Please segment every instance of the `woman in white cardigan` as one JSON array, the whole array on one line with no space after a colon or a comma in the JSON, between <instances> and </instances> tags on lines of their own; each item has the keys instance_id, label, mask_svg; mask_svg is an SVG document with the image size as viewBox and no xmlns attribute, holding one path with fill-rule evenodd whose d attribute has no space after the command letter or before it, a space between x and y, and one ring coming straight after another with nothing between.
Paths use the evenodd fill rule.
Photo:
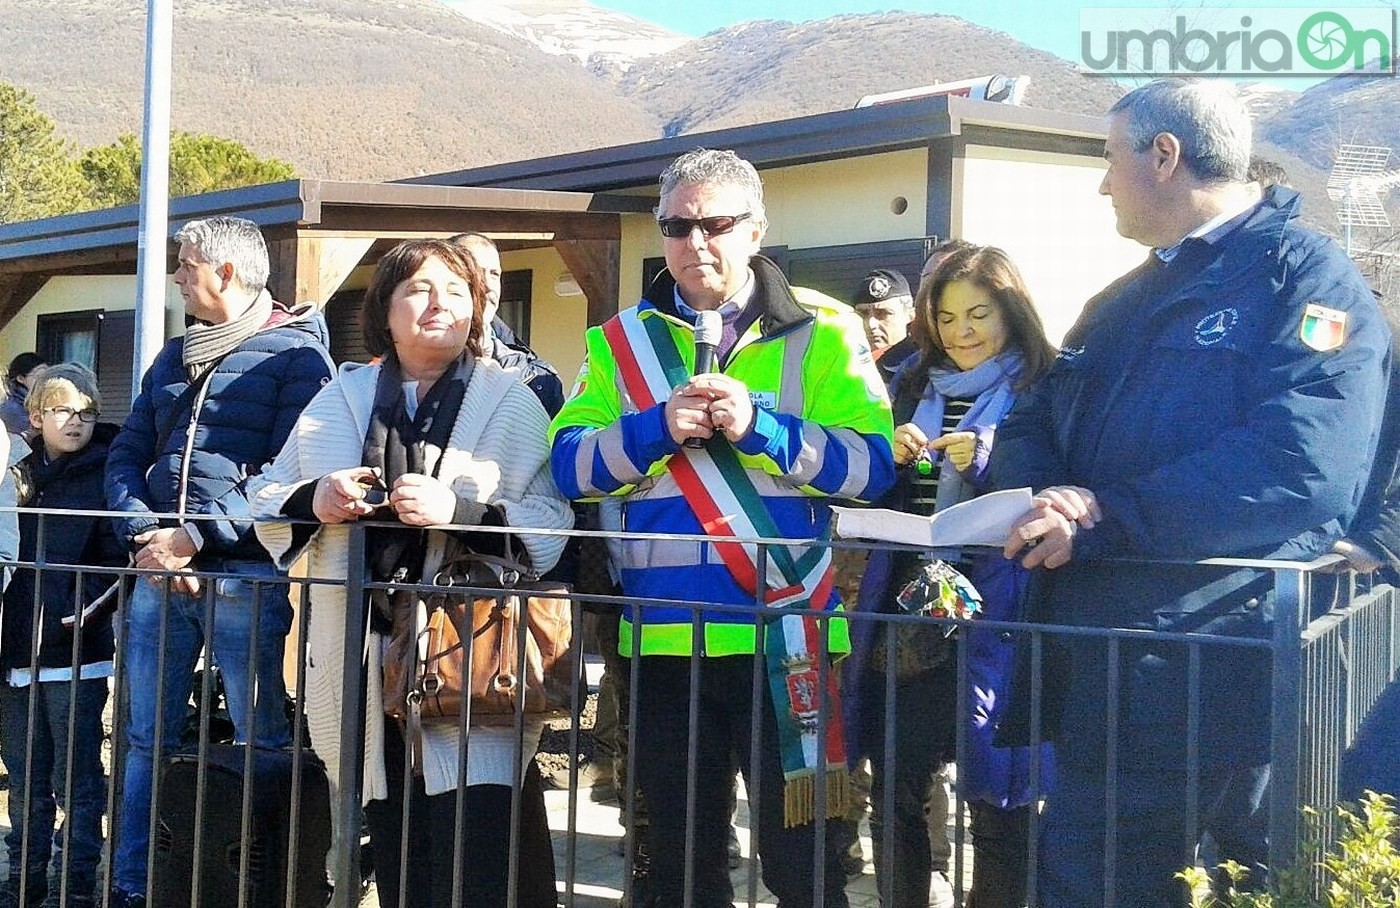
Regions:
<instances>
[{"instance_id":1,"label":"woman in white cardigan","mask_svg":"<svg viewBox=\"0 0 1400 908\"><path fill-rule=\"evenodd\" d=\"M572 511L553 483L548 470L547 414L518 376L482 356L484 277L469 255L450 243L416 239L398 245L381 260L366 294L363 315L366 347L382 364L343 371L307 406L275 462L250 484L255 516L317 519L321 526L260 522L257 533L278 564L285 568L305 552L311 578L346 577L349 523L362 518L398 521L410 529L455 524L554 529L572 526ZM468 737L464 905L505 906L515 772L532 773L541 723L527 720L523 741L513 728L473 727ZM424 729L420 775L412 787L406 908L451 904L459 743L455 726ZM382 712L382 653L388 624L370 608L364 797L374 851L380 905L398 907L404 741L402 731ZM344 704L345 586L312 583L306 666L306 709L312 745L326 763L333 786L340 777L340 719ZM444 556L447 532L370 527L367 558L373 576L384 581L406 566L411 576L432 577ZM520 906L555 905L553 865L541 796L521 798ZM558 560L565 537L519 533L532 568L543 573ZM475 533L473 548L501 545L501 534Z\"/></svg>"}]
</instances>

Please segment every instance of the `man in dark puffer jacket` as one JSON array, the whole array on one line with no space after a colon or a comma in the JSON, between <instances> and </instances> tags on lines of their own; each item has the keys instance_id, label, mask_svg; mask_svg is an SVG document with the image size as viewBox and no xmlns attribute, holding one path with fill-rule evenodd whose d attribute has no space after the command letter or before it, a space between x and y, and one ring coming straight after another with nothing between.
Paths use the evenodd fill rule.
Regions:
<instances>
[{"instance_id":1,"label":"man in dark puffer jacket","mask_svg":"<svg viewBox=\"0 0 1400 908\"><path fill-rule=\"evenodd\" d=\"M239 218L215 217L187 223L176 235L180 260L174 276L192 323L184 337L168 342L144 377L141 392L111 449L105 481L108 506L130 515L118 521L117 535L132 550L135 567L164 571L166 576L139 583L128 604L124 654L130 701L124 801L113 868L121 905L141 905L146 887L149 813L158 690L163 688L162 741L166 749L179 740L195 662L206 635L222 673L238 740L264 747L285 747L290 738L284 711L283 650L292 615L284 584L254 585L277 572L252 532L245 483L276 456L302 409L333 375L324 321L313 307L292 311L273 300L265 288L269 269L266 245L256 224ZM198 570L230 575L215 580L213 626L207 627ZM257 618L257 665L248 665L254 614ZM163 674L158 672L159 649L166 651Z\"/></svg>"}]
</instances>

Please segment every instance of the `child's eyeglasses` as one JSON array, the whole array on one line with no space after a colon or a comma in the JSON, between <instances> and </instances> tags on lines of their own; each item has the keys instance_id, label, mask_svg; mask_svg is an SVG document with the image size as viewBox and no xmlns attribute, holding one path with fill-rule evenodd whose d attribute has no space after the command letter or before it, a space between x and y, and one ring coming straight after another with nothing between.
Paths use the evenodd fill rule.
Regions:
<instances>
[{"instance_id":1,"label":"child's eyeglasses","mask_svg":"<svg viewBox=\"0 0 1400 908\"><path fill-rule=\"evenodd\" d=\"M63 406L44 408L43 413L53 415L58 423L66 423L76 415L82 423L90 424L96 422L100 411L90 408L79 410Z\"/></svg>"}]
</instances>

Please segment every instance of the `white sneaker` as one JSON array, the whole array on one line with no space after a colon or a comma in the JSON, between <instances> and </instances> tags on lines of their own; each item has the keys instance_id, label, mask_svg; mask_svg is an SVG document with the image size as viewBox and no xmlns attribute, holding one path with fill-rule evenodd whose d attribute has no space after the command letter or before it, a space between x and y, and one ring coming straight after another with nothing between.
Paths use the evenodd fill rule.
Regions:
<instances>
[{"instance_id":1,"label":"white sneaker","mask_svg":"<svg viewBox=\"0 0 1400 908\"><path fill-rule=\"evenodd\" d=\"M932 872L929 900L929 908L954 908L955 904L954 891L950 880L946 872L936 870Z\"/></svg>"}]
</instances>

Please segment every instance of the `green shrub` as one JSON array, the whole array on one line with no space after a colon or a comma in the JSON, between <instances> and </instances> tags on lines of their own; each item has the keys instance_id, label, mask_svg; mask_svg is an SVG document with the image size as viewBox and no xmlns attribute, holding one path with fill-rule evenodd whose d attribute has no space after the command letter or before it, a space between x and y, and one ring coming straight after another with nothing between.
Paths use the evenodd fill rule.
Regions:
<instances>
[{"instance_id":1,"label":"green shrub","mask_svg":"<svg viewBox=\"0 0 1400 908\"><path fill-rule=\"evenodd\" d=\"M1317 863L1323 874L1324 895L1320 900L1312 894L1312 878L1306 865L1281 871L1266 892L1240 892L1237 887L1246 881L1248 869L1231 860L1218 866L1229 882L1222 895L1211 894L1210 874L1202 868L1188 868L1177 875L1192 891L1192 908L1394 908L1400 904L1400 853L1397 849L1397 838L1400 834L1400 819L1393 796L1367 791L1358 805L1339 805L1338 814L1342 828L1338 843ZM1316 854L1317 815L1308 807L1303 812L1310 831L1302 853Z\"/></svg>"}]
</instances>

